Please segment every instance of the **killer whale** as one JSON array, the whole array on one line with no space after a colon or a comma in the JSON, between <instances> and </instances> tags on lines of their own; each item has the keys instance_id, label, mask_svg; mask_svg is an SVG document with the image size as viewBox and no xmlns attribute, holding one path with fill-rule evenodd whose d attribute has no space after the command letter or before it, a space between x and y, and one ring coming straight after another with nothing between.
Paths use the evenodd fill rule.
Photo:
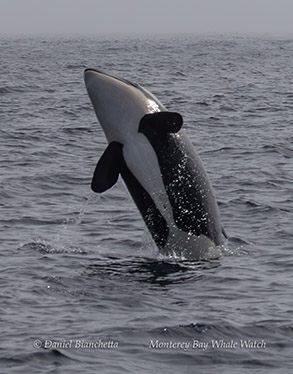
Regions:
<instances>
[{"instance_id":1,"label":"killer whale","mask_svg":"<svg viewBox=\"0 0 293 374\"><path fill-rule=\"evenodd\" d=\"M103 129L109 144L96 166L92 180L91 187L94 192L102 193L113 186L121 175L154 241L162 254L177 254L186 258L199 259L210 257L217 246L223 244L225 234L221 226L218 207L211 183L200 159L186 135L180 130L183 124L182 116L178 113L168 111L160 101L152 94L141 86L126 80L118 78L95 69L86 69L84 73L85 85L97 117Z\"/></svg>"}]
</instances>

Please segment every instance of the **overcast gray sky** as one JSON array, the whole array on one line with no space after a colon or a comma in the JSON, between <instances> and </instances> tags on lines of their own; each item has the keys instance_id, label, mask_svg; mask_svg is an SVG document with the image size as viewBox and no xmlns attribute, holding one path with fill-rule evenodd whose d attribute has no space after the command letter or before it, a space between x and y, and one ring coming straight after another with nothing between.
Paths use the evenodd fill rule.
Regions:
<instances>
[{"instance_id":1,"label":"overcast gray sky","mask_svg":"<svg viewBox=\"0 0 293 374\"><path fill-rule=\"evenodd\" d=\"M0 34L41 34L45 33L88 34L108 34L171 33L185 32L198 33L243 33L266 34L293 34L293 0L0 0Z\"/></svg>"}]
</instances>

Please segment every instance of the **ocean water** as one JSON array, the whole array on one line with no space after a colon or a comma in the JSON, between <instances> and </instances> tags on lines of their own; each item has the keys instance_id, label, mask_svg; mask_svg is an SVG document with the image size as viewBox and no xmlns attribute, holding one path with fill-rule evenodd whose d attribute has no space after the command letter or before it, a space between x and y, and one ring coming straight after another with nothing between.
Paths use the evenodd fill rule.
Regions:
<instances>
[{"instance_id":1,"label":"ocean water","mask_svg":"<svg viewBox=\"0 0 293 374\"><path fill-rule=\"evenodd\" d=\"M293 39L281 37L207 36L180 35L167 37L114 38L82 37L36 37L0 38L0 260L0 306L1 320L0 367L2 373L146 373L156 371L160 373L291 373L293 368L293 255L292 251L293 223ZM106 147L106 140L89 101L83 81L83 72L86 67L98 68L140 84L151 91L171 110L180 112L184 118L184 130L200 155L212 182L219 205L222 223L230 237L218 260L195 261L162 257L153 244L138 212L121 180L110 190L99 196L90 191L90 184L95 165Z\"/></svg>"}]
</instances>

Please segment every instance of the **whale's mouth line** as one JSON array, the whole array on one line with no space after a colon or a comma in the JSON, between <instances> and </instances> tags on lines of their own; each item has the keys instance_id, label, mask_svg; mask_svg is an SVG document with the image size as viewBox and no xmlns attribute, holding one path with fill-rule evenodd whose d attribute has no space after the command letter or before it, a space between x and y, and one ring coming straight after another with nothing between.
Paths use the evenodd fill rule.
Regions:
<instances>
[{"instance_id":1,"label":"whale's mouth line","mask_svg":"<svg viewBox=\"0 0 293 374\"><path fill-rule=\"evenodd\" d=\"M117 80L122 82L126 84L134 87L140 90L141 90L141 86L138 84L132 82L126 79L121 78L107 73L101 70L99 70L95 68L86 68L84 72L84 76L87 72L92 72L100 74Z\"/></svg>"}]
</instances>

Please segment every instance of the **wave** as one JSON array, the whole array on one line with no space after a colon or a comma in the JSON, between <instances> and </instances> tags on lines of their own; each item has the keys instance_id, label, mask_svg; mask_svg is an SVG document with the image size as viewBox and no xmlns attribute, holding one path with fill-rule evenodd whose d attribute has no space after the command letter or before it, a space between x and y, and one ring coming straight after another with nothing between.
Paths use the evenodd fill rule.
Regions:
<instances>
[{"instance_id":1,"label":"wave","mask_svg":"<svg viewBox=\"0 0 293 374\"><path fill-rule=\"evenodd\" d=\"M21 85L17 86L4 86L0 87L0 95L4 95L8 94L17 93L28 92L36 90L40 88L38 86L26 85Z\"/></svg>"},{"instance_id":2,"label":"wave","mask_svg":"<svg viewBox=\"0 0 293 374\"><path fill-rule=\"evenodd\" d=\"M24 251L22 250L36 251L41 253L50 254L61 254L65 253L80 254L85 254L89 252L87 251L82 248L75 246L59 242L56 239L56 242L50 242L46 240L42 239L36 239L20 246L18 249Z\"/></svg>"}]
</instances>

